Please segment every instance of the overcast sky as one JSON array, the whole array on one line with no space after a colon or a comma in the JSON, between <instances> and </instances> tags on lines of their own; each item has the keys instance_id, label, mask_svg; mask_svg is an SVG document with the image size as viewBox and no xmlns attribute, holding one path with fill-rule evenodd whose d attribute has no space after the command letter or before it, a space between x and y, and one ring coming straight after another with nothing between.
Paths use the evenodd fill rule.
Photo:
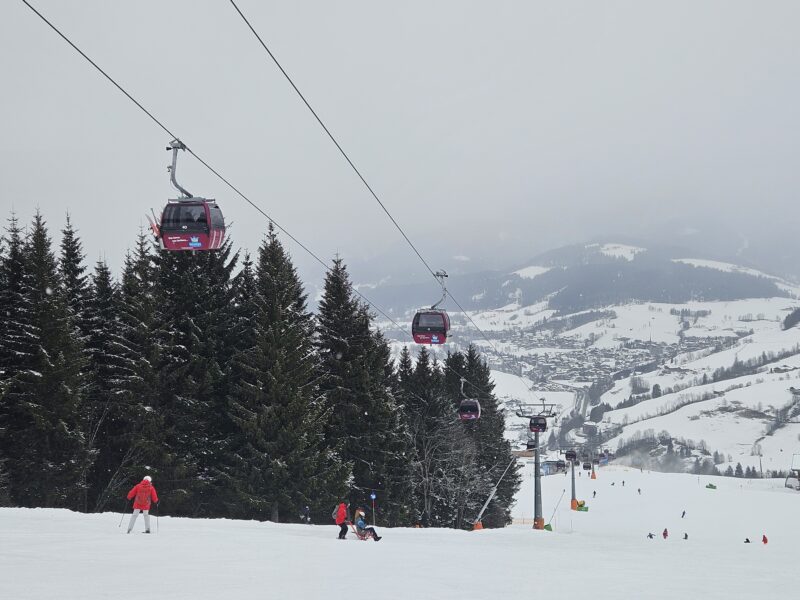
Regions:
<instances>
[{"instance_id":1,"label":"overcast sky","mask_svg":"<svg viewBox=\"0 0 800 600\"><path fill-rule=\"evenodd\" d=\"M239 5L388 207L434 267L505 266L548 248L598 235L647 231L667 221L715 218L731 228L797 226L800 83L800 1L571 2L557 1L268 1L238 0ZM418 262L226 0L32 1L35 5L191 147L324 259L338 252L350 263L379 258L388 268L421 274ZM168 137L17 0L0 2L0 208L28 221L37 205L56 230L68 211L79 228L91 262L104 256L116 271L150 208L158 211L172 192L166 170ZM180 157L179 181L195 194L219 199L237 245L256 249L267 222L189 156ZM298 248L291 249L306 277L319 275Z\"/></svg>"}]
</instances>

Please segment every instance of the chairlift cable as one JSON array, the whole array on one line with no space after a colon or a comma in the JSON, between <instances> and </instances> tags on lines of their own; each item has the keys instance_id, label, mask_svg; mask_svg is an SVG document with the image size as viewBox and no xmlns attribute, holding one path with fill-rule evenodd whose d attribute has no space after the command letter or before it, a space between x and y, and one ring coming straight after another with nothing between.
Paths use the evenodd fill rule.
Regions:
<instances>
[{"instance_id":1,"label":"chairlift cable","mask_svg":"<svg viewBox=\"0 0 800 600\"><path fill-rule=\"evenodd\" d=\"M243 13L234 0L230 0L231 4L275 64L333 143L360 180L380 206L430 273L436 279L437 275L420 253L402 228L389 211L376 193L339 143L283 67L247 18Z\"/></svg>"},{"instance_id":2,"label":"chairlift cable","mask_svg":"<svg viewBox=\"0 0 800 600\"><path fill-rule=\"evenodd\" d=\"M115 87L121 92L155 124L172 138L176 140L182 140L120 84L104 70L27 0L20 0L33 12ZM315 253L270 216L229 180L199 155L189 147L185 146L186 150L208 170L257 211L313 258L328 272L333 272L330 266ZM370 300L356 288L352 287L353 292L385 318L407 337L411 337L410 333L402 327L380 307ZM483 392L482 388L468 380L466 381L478 391ZM442 363L443 367L452 371L458 375L453 369Z\"/></svg>"}]
</instances>

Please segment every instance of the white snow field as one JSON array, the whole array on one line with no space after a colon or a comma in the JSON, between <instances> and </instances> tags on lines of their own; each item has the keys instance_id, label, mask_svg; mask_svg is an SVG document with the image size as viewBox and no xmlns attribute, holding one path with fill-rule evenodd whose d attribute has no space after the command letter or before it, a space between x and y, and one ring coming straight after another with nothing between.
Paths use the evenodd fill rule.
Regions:
<instances>
[{"instance_id":1,"label":"white snow field","mask_svg":"<svg viewBox=\"0 0 800 600\"><path fill-rule=\"evenodd\" d=\"M279 525L249 521L161 518L158 533L143 536L141 517L135 534L125 535L117 514L82 515L63 510L0 508L0 598L16 599L240 599L430 599L526 598L569 599L686 598L719 599L797 597L793 573L798 557L800 493L780 487L783 482L641 472L621 467L603 468L594 482L584 475L577 479L578 497L587 501L589 513L569 511L569 478L559 474L543 478L544 516L548 521L563 490L567 490L553 519L554 532L531 530L532 466L524 461L524 482L514 514L519 523L505 529L468 532L439 529L380 528L381 542L336 539L336 526ZM670 530L669 540L660 538L664 526ZM770 538L767 546L760 544L763 532ZM712 480L718 487L717 491L704 488ZM649 530L658 536L653 540L645 539Z\"/></svg>"}]
</instances>

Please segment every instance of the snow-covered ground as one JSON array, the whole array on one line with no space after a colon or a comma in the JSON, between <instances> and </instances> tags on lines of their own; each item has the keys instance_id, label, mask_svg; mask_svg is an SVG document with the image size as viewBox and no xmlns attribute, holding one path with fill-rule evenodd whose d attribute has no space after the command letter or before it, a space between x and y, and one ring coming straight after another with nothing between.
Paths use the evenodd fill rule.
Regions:
<instances>
[{"instance_id":1,"label":"snow-covered ground","mask_svg":"<svg viewBox=\"0 0 800 600\"><path fill-rule=\"evenodd\" d=\"M548 272L552 267L544 267L533 265L514 272L515 274L524 279L532 279L541 274Z\"/></svg>"},{"instance_id":2,"label":"snow-covered ground","mask_svg":"<svg viewBox=\"0 0 800 600\"><path fill-rule=\"evenodd\" d=\"M313 599L527 599L534 596L552 599L691 598L716 599L793 598L797 587L791 574L796 564L800 522L796 517L800 494L781 487L782 482L652 473L618 467L602 468L593 482L584 475L577 479L578 498L587 500L588 513L569 511L569 478L559 474L543 478L543 513L555 528L553 532L531 530L532 467L524 462L524 482L514 514L519 523L505 529L470 532L435 529L381 528L382 541L336 540L336 526L280 525L247 521L161 518L157 533L125 535L117 514L83 515L61 510L0 509L0 598L38 600L57 598L137 600L143 597L175 600L292 598ZM665 526L671 535L665 542L660 535ZM704 488L712 480L718 487L717 491ZM765 532L770 540L766 547L760 540ZM645 537L649 531L659 536L652 541Z\"/></svg>"},{"instance_id":3,"label":"snow-covered ground","mask_svg":"<svg viewBox=\"0 0 800 600\"><path fill-rule=\"evenodd\" d=\"M622 258L628 261L632 261L637 254L644 251L646 249L625 244L611 243L607 243L599 246L599 253L616 258Z\"/></svg>"},{"instance_id":4,"label":"snow-covered ground","mask_svg":"<svg viewBox=\"0 0 800 600\"><path fill-rule=\"evenodd\" d=\"M669 312L673 310L706 311L707 315L689 319L691 327L682 333L687 337L733 337L763 332L780 332L780 324L791 309L797 306L797 300L777 297L764 299L749 299L725 302L691 302L684 304L645 303L606 307L615 313L616 317L595 321L574 329L566 334L583 339L591 337L594 341L594 346L606 348L622 345L626 340L636 340L674 344L679 343L682 317Z\"/></svg>"},{"instance_id":5,"label":"snow-covered ground","mask_svg":"<svg viewBox=\"0 0 800 600\"><path fill-rule=\"evenodd\" d=\"M730 263L703 259L680 258L678 259L673 259L673 262L686 264L697 267L717 270L725 272L737 273L766 278L774 282L776 286L796 297L800 292L800 287L781 278L763 272L758 270Z\"/></svg>"}]
</instances>

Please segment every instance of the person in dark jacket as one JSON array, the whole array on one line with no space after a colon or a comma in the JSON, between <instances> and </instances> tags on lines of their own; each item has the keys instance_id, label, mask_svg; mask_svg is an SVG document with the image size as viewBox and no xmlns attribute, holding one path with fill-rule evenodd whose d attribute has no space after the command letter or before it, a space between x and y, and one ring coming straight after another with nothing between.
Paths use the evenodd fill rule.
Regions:
<instances>
[{"instance_id":1,"label":"person in dark jacket","mask_svg":"<svg viewBox=\"0 0 800 600\"><path fill-rule=\"evenodd\" d=\"M338 539L343 540L345 539L348 532L348 523L350 522L349 509L349 504L343 501L338 505L333 514L336 525L340 526L340 531L338 535Z\"/></svg>"},{"instance_id":2,"label":"person in dark jacket","mask_svg":"<svg viewBox=\"0 0 800 600\"><path fill-rule=\"evenodd\" d=\"M665 528L662 533L663 538L665 541L668 537L668 532L667 528Z\"/></svg>"},{"instance_id":3,"label":"person in dark jacket","mask_svg":"<svg viewBox=\"0 0 800 600\"><path fill-rule=\"evenodd\" d=\"M301 511L300 515L300 519L302 523L309 524L311 523L310 511L310 507L308 506L304 506Z\"/></svg>"},{"instance_id":4,"label":"person in dark jacket","mask_svg":"<svg viewBox=\"0 0 800 600\"><path fill-rule=\"evenodd\" d=\"M144 477L142 481L131 489L127 495L128 500L134 499L133 511L127 531L128 535L132 530L136 520L140 512L144 513L145 533L150 534L150 529L149 510L152 502L158 503L159 501L156 491L151 482L151 478L149 475Z\"/></svg>"}]
</instances>

